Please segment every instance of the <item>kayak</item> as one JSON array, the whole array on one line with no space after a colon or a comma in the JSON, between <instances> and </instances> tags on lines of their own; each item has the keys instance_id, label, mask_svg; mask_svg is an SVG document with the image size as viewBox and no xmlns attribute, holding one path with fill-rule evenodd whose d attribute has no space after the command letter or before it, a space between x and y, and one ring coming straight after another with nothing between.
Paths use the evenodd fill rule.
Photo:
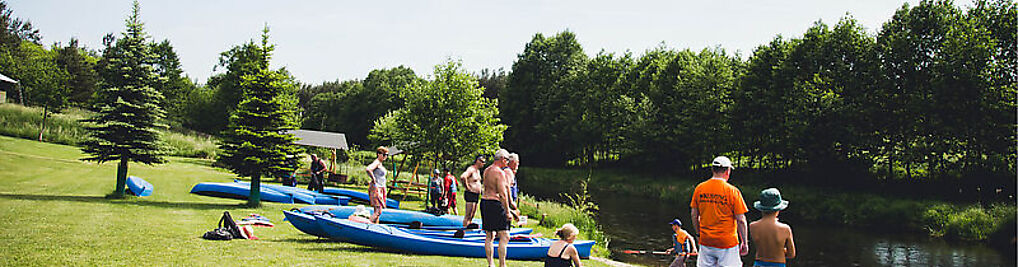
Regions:
<instances>
[{"instance_id":1,"label":"kayak","mask_svg":"<svg viewBox=\"0 0 1018 267\"><path fill-rule=\"evenodd\" d=\"M299 212L283 211L285 218L285 220L290 222L295 228L302 232L312 235L324 238L328 238L329 237L318 225L315 221L315 216Z\"/></svg>"},{"instance_id":2,"label":"kayak","mask_svg":"<svg viewBox=\"0 0 1018 267\"><path fill-rule=\"evenodd\" d=\"M210 183L209 182L196 184L189 193L206 196L247 200L250 194L250 186L234 183ZM313 204L315 200L314 197L303 194L288 194L265 187L260 187L260 194L261 200L264 201L293 204L297 201L305 203Z\"/></svg>"},{"instance_id":3,"label":"kayak","mask_svg":"<svg viewBox=\"0 0 1018 267\"><path fill-rule=\"evenodd\" d=\"M351 197L328 195L302 188L263 183L260 187L271 189L286 194L303 194L302 199L313 199L315 201L307 204L332 205L347 205ZM240 185L249 186L251 183L237 180L233 182Z\"/></svg>"},{"instance_id":4,"label":"kayak","mask_svg":"<svg viewBox=\"0 0 1018 267\"><path fill-rule=\"evenodd\" d=\"M321 229L331 238L338 238L351 243L381 248L398 250L412 253L464 257L474 257L481 258L485 257L485 243L483 239L463 239L439 237L415 234L403 229L386 225L358 223L349 220L329 218L325 216L316 216L316 221ZM510 240L507 249L507 259L541 259L546 257L549 248L556 239L538 238L523 238ZM584 240L578 240L573 243L582 258L589 258L594 241ZM495 248L495 257L499 251ZM498 248L497 241L493 247Z\"/></svg>"},{"instance_id":5,"label":"kayak","mask_svg":"<svg viewBox=\"0 0 1018 267\"><path fill-rule=\"evenodd\" d=\"M129 176L126 181L126 185L129 193L138 196L148 196L152 194L153 188L152 184L138 177L133 176Z\"/></svg>"},{"instance_id":6,"label":"kayak","mask_svg":"<svg viewBox=\"0 0 1018 267\"><path fill-rule=\"evenodd\" d=\"M411 224L414 222L420 222L422 226L449 226L462 227L464 217L456 215L446 215L438 216L428 213L417 211L391 209L387 209L382 212L381 218L378 220L382 223L397 224ZM357 207L347 206L338 206L314 205L300 208L300 211L309 214L325 212L329 212L334 218L347 218L357 210ZM474 223L481 225L481 219L473 219ZM367 208L369 214L373 213L373 209Z\"/></svg>"},{"instance_id":7,"label":"kayak","mask_svg":"<svg viewBox=\"0 0 1018 267\"><path fill-rule=\"evenodd\" d=\"M330 238L319 226L315 220L317 219L312 215L306 214L299 212L287 211L283 211L285 218L297 229L302 232L312 235L325 238ZM410 229L405 230L413 234L443 237L454 237L456 233L456 229L452 230L411 229ZM482 230L464 230L463 238L484 238L485 233ZM509 233L512 235L521 234L530 234L533 230L529 228L512 228ZM391 225L389 226L400 227L399 225ZM344 240L341 238L335 238L339 240Z\"/></svg>"},{"instance_id":8,"label":"kayak","mask_svg":"<svg viewBox=\"0 0 1018 267\"><path fill-rule=\"evenodd\" d=\"M356 190L347 189L339 188L325 188L321 193L333 195L346 196L359 201L366 203L370 202L368 193ZM399 201L390 198L386 198L386 207L393 209L399 209Z\"/></svg>"}]
</instances>

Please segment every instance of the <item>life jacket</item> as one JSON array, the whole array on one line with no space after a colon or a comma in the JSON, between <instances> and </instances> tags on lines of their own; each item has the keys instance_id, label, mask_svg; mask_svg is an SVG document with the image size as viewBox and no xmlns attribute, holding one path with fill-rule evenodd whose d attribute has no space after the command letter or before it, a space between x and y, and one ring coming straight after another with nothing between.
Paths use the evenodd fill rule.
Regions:
<instances>
[{"instance_id":1,"label":"life jacket","mask_svg":"<svg viewBox=\"0 0 1018 267\"><path fill-rule=\"evenodd\" d=\"M673 247L676 254L690 252L692 244L687 243L689 234L681 229L674 234L673 235Z\"/></svg>"}]
</instances>

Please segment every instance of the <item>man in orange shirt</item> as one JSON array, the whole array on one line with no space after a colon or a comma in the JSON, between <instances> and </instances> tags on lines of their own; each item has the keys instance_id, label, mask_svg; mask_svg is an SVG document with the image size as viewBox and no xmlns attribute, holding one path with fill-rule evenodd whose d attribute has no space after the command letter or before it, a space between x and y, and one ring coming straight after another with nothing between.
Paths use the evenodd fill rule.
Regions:
<instances>
[{"instance_id":1,"label":"man in orange shirt","mask_svg":"<svg viewBox=\"0 0 1018 267\"><path fill-rule=\"evenodd\" d=\"M712 177L698 185L695 189L690 204L693 227L699 234L699 250L697 266L742 266L741 257L749 253L747 223L745 215L748 210L740 190L727 182L733 167L730 159L724 156L716 157L711 165Z\"/></svg>"}]
</instances>

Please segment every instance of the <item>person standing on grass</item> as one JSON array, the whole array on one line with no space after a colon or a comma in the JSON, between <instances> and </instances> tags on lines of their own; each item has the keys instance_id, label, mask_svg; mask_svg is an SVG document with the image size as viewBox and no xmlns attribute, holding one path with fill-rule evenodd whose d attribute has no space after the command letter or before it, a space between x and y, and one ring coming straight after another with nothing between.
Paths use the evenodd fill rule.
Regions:
<instances>
[{"instance_id":1,"label":"person standing on grass","mask_svg":"<svg viewBox=\"0 0 1018 267\"><path fill-rule=\"evenodd\" d=\"M506 189L510 196L509 201L509 208L513 215L514 219L519 219L519 206L517 191L518 189L516 185L516 175L519 164L519 156L515 153L510 153L507 159L507 166L502 168L506 176Z\"/></svg>"},{"instance_id":2,"label":"person standing on grass","mask_svg":"<svg viewBox=\"0 0 1018 267\"><path fill-rule=\"evenodd\" d=\"M789 202L782 199L781 195L778 189L774 188L769 188L762 191L759 201L754 202L754 207L762 212L762 218L749 224L749 229L751 232L754 245L757 249L755 259L754 266L771 267L769 266L784 267L787 259L794 258L796 253L791 229L789 225L779 222L777 217L779 213L787 207Z\"/></svg>"},{"instance_id":3,"label":"person standing on grass","mask_svg":"<svg viewBox=\"0 0 1018 267\"><path fill-rule=\"evenodd\" d=\"M747 255L749 250L747 235L747 227L745 215L748 210L740 190L728 182L731 173L734 168L730 159L724 156L719 156L713 160L711 165L712 177L696 186L690 204L693 227L699 234L700 243L697 266L742 266L741 256Z\"/></svg>"},{"instance_id":4,"label":"person standing on grass","mask_svg":"<svg viewBox=\"0 0 1018 267\"><path fill-rule=\"evenodd\" d=\"M456 199L457 183L455 177L451 173L451 171L447 168L443 168L444 181L444 185L446 194L447 204L448 211L445 213L450 213L456 215L458 215L456 204Z\"/></svg>"},{"instance_id":5,"label":"person standing on grass","mask_svg":"<svg viewBox=\"0 0 1018 267\"><path fill-rule=\"evenodd\" d=\"M315 154L311 154L311 163L310 167L311 173L310 181L307 189L320 192L324 190L324 184L323 175L325 171L325 163Z\"/></svg>"},{"instance_id":6,"label":"person standing on grass","mask_svg":"<svg viewBox=\"0 0 1018 267\"><path fill-rule=\"evenodd\" d=\"M476 211L479 202L481 190L483 190L481 171L485 163L485 159L483 155L478 155L472 165L468 167L460 176L463 181L466 190L464 194L465 210L463 225L465 227L469 225L472 221Z\"/></svg>"},{"instance_id":7,"label":"person standing on grass","mask_svg":"<svg viewBox=\"0 0 1018 267\"><path fill-rule=\"evenodd\" d=\"M494 159L493 164L484 170L483 177L483 182L484 191L480 205L482 220L482 229L486 232L485 245L486 256L489 267L493 266L493 252L492 244L496 234L499 240L499 262L501 267L507 266L505 262L509 238L508 234L513 216L509 209L509 195L507 191L505 172L501 169L506 166L509 153L504 149L499 149L494 155Z\"/></svg>"},{"instance_id":8,"label":"person standing on grass","mask_svg":"<svg viewBox=\"0 0 1018 267\"><path fill-rule=\"evenodd\" d=\"M387 196L386 179L387 171L382 163L387 158L389 151L387 148L381 146L376 149L376 160L375 160L365 168L369 178L371 178L370 184L368 189L370 204L373 208L373 212L370 219L371 223L378 223L382 212L386 205L386 194Z\"/></svg>"}]
</instances>

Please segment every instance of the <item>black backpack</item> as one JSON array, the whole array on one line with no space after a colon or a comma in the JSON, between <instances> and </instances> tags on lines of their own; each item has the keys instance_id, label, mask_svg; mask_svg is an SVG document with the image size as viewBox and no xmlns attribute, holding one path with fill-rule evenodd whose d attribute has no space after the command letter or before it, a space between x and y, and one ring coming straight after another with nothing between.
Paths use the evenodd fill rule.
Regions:
<instances>
[{"instance_id":1,"label":"black backpack","mask_svg":"<svg viewBox=\"0 0 1018 267\"><path fill-rule=\"evenodd\" d=\"M211 231L207 232L203 235L203 238L211 240L220 240L243 239L239 226L237 225L228 211L224 211L224 213L220 220L218 224L218 228Z\"/></svg>"}]
</instances>

